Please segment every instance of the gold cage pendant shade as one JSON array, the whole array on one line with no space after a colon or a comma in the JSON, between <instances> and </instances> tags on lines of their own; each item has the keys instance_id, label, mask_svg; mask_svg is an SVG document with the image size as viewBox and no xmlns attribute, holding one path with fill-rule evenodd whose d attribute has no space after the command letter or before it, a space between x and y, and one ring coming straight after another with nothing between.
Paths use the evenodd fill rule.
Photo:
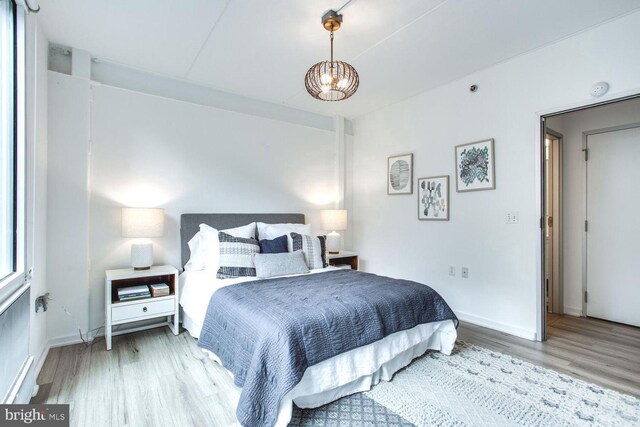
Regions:
<instances>
[{"instance_id":1,"label":"gold cage pendant shade","mask_svg":"<svg viewBox=\"0 0 640 427\"><path fill-rule=\"evenodd\" d=\"M343 16L334 11L330 11L324 15L322 20L324 28L330 32L331 54L330 61L322 61L312 66L308 71L305 77L305 86L309 94L314 98L325 101L339 101L344 100L350 97L357 91L359 84L359 76L355 68L346 62L334 60L333 49L334 32L340 28Z\"/></svg>"},{"instance_id":2,"label":"gold cage pendant shade","mask_svg":"<svg viewBox=\"0 0 640 427\"><path fill-rule=\"evenodd\" d=\"M353 95L359 87L359 77L357 71L348 63L340 61L323 61L316 64L309 69L305 78L305 83L308 93L315 98L326 101L338 101L346 99Z\"/></svg>"}]
</instances>

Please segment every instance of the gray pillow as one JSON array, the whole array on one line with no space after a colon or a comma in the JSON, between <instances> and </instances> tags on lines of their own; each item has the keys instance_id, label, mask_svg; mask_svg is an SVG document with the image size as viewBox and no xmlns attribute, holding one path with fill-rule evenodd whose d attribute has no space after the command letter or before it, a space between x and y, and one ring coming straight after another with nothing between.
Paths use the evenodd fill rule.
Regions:
<instances>
[{"instance_id":1,"label":"gray pillow","mask_svg":"<svg viewBox=\"0 0 640 427\"><path fill-rule=\"evenodd\" d=\"M299 251L298 252L265 254L257 253L253 255L253 260L257 278L264 278L293 274L309 273L309 270L305 261L303 252Z\"/></svg>"}]
</instances>

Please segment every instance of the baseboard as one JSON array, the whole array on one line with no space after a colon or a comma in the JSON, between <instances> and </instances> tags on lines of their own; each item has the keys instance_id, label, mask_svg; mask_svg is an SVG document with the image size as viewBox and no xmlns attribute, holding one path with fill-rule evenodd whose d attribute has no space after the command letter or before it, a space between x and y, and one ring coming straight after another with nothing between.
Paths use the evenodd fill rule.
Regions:
<instances>
[{"instance_id":1,"label":"baseboard","mask_svg":"<svg viewBox=\"0 0 640 427\"><path fill-rule=\"evenodd\" d=\"M532 341L536 340L537 335L536 331L533 331L520 328L481 317L454 310L455 313L459 320L498 331L502 332Z\"/></svg>"},{"instance_id":2,"label":"baseboard","mask_svg":"<svg viewBox=\"0 0 640 427\"><path fill-rule=\"evenodd\" d=\"M90 330L91 334L84 332L82 338L79 332L69 335L54 337L49 340L50 347L60 347L70 345L79 344L84 342L91 343L97 338L104 337L105 333L104 325ZM158 320L155 318L134 322L130 322L125 324L113 325L112 330L114 336L118 334L119 331L126 330L129 332L135 332L135 328L151 324ZM160 316L157 318L162 318L166 316Z\"/></svg>"},{"instance_id":3,"label":"baseboard","mask_svg":"<svg viewBox=\"0 0 640 427\"><path fill-rule=\"evenodd\" d=\"M105 333L103 327L99 327L101 328L92 336L88 337L85 336L85 341L80 337L79 332L71 335L57 337L49 339L49 344L51 348L60 347L70 345L79 344L85 342L92 343L96 338L104 337ZM114 336L122 329L129 329L131 325L137 325L144 326L145 324L149 324L149 321L142 321L121 325L114 325L112 331L113 329Z\"/></svg>"},{"instance_id":4,"label":"baseboard","mask_svg":"<svg viewBox=\"0 0 640 427\"><path fill-rule=\"evenodd\" d=\"M583 316L581 307L579 308L567 306L565 305L563 308L564 314L570 315L572 316L581 317Z\"/></svg>"},{"instance_id":5,"label":"baseboard","mask_svg":"<svg viewBox=\"0 0 640 427\"><path fill-rule=\"evenodd\" d=\"M49 344L50 348L60 347L69 345L78 344L83 342L78 333L71 335L53 338L49 339Z\"/></svg>"},{"instance_id":6,"label":"baseboard","mask_svg":"<svg viewBox=\"0 0 640 427\"><path fill-rule=\"evenodd\" d=\"M104 332L102 328L93 335L94 336L88 337L84 336L85 340L83 340L80 336L79 332L70 335L53 338L50 339L49 342L51 348L60 347L70 345L79 344L85 342L92 343L96 338L104 336ZM115 327L114 332L118 330Z\"/></svg>"},{"instance_id":7,"label":"baseboard","mask_svg":"<svg viewBox=\"0 0 640 427\"><path fill-rule=\"evenodd\" d=\"M47 342L39 357L36 361L34 365L34 374L35 372L34 381L34 387L40 372L48 355L49 351L51 347L50 345L50 341L47 341Z\"/></svg>"},{"instance_id":8,"label":"baseboard","mask_svg":"<svg viewBox=\"0 0 640 427\"><path fill-rule=\"evenodd\" d=\"M23 382L20 386L20 390L18 393L19 399L13 403L22 404L29 403L29 399L34 396L34 392L36 389L37 379L47 357L50 349L48 340L37 359L36 357L29 368L29 370L25 377Z\"/></svg>"},{"instance_id":9,"label":"baseboard","mask_svg":"<svg viewBox=\"0 0 640 427\"><path fill-rule=\"evenodd\" d=\"M82 342L77 334L65 337L61 337L53 339L49 339L45 345L41 353L31 366L30 371L21 387L21 390L26 388L25 393L20 393L24 395L34 397L37 385L37 379L42 368L51 349L53 348ZM28 402L15 402L18 403L29 403ZM27 389L29 393L26 393Z\"/></svg>"},{"instance_id":10,"label":"baseboard","mask_svg":"<svg viewBox=\"0 0 640 427\"><path fill-rule=\"evenodd\" d=\"M5 404L18 404L25 403L29 400L27 396L30 396L30 392L26 392L28 387L31 382L30 378L33 376L33 365L34 357L30 354L24 361L16 378L10 388L2 403Z\"/></svg>"}]
</instances>

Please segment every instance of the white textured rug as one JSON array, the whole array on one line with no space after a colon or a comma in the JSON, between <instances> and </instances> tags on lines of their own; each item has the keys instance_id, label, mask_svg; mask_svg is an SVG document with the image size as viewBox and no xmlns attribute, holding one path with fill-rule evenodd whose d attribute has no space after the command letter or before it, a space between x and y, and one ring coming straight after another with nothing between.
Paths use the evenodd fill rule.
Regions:
<instances>
[{"instance_id":1,"label":"white textured rug","mask_svg":"<svg viewBox=\"0 0 640 427\"><path fill-rule=\"evenodd\" d=\"M363 394L416 426L512 426L516 425L535 426L640 426L640 399L602 388L548 369L542 368L504 354L495 352L470 344L458 342L451 357L437 352L429 352L395 375L391 382L381 382L370 391Z\"/></svg>"}]
</instances>

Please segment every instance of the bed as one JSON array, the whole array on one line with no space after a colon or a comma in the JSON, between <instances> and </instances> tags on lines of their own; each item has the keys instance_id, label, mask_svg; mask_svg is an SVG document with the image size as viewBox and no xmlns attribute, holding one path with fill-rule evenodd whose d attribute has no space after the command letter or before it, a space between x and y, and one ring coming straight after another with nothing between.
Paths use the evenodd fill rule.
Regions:
<instances>
[{"instance_id":1,"label":"bed","mask_svg":"<svg viewBox=\"0 0 640 427\"><path fill-rule=\"evenodd\" d=\"M312 270L307 274L257 280L253 278L217 279L211 271L186 271L180 276L182 317L183 325L212 359L227 369L241 393L236 415L241 423L248 426L286 426L291 419L293 403L302 408L318 407L353 393L368 390L381 380L390 380L393 374L429 349L451 354L456 338L457 318L436 292L424 285L358 272L327 267ZM220 230L235 227L252 222L304 224L304 214L184 214L181 219L182 261L184 266L191 257L187 243L198 231L201 222Z\"/></svg>"}]
</instances>

